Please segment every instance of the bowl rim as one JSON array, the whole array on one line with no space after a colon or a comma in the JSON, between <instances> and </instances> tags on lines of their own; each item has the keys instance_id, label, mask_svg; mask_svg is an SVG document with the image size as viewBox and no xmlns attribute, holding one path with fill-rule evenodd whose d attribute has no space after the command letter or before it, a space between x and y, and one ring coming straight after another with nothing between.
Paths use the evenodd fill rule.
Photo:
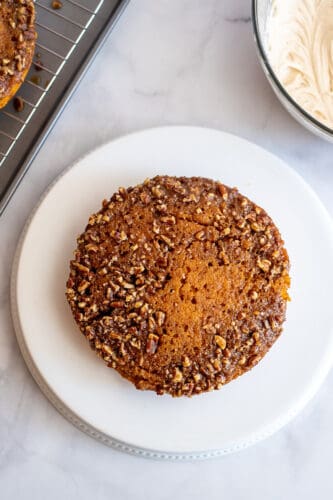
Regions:
<instances>
[{"instance_id":1,"label":"bowl rim","mask_svg":"<svg viewBox=\"0 0 333 500\"><path fill-rule=\"evenodd\" d=\"M252 0L252 22L255 38L255 39L260 56L262 62L269 75L272 79L274 84L282 95L302 116L306 120L311 124L323 132L329 134L331 138L333 135L333 128L328 127L310 114L296 102L286 90L281 83L269 61L269 59L265 50L259 28L258 17L258 10L257 8L258 0Z\"/></svg>"}]
</instances>

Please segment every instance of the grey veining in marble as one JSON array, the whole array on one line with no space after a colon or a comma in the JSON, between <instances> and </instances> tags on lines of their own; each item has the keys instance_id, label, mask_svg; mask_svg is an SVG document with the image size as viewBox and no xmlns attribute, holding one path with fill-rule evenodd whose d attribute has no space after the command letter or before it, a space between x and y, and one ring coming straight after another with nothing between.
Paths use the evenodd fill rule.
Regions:
<instances>
[{"instance_id":1,"label":"grey veining in marble","mask_svg":"<svg viewBox=\"0 0 333 500\"><path fill-rule=\"evenodd\" d=\"M25 367L15 340L9 306L9 278L13 253L24 221L51 180L76 159L100 144L130 131L164 124L191 124L211 127L231 132L255 142L280 156L302 175L318 194L332 216L333 212L333 146L313 136L290 118L277 101L263 75L256 56L250 19L250 0L133 0L50 135L0 222L0 500L23 499L135 499L142 500L179 498L195 500L223 498L257 500L331 499L333 495L331 475L333 448L333 377L332 372L321 391L301 415L275 436L246 451L214 461L184 464L151 462L116 452L85 436L61 417L39 391Z\"/></svg>"}]
</instances>

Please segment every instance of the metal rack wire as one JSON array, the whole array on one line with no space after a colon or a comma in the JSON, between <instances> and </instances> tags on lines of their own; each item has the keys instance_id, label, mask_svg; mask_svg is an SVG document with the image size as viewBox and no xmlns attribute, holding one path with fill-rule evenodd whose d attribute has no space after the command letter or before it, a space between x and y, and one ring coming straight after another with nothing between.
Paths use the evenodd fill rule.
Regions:
<instances>
[{"instance_id":1,"label":"metal rack wire","mask_svg":"<svg viewBox=\"0 0 333 500\"><path fill-rule=\"evenodd\" d=\"M36 14L36 28L38 35L34 60L28 75L18 93L24 104L23 110L17 113L11 100L0 112L0 215L9 198L8 190L13 191L26 170L33 156L31 153L37 152L37 143L41 144L41 135L45 135L50 127L51 111L54 121L56 112L65 103L67 94L72 90L75 82L96 51L107 32L113 25L128 0L62 0L62 9L56 10L52 9L50 0L35 0Z\"/></svg>"}]
</instances>

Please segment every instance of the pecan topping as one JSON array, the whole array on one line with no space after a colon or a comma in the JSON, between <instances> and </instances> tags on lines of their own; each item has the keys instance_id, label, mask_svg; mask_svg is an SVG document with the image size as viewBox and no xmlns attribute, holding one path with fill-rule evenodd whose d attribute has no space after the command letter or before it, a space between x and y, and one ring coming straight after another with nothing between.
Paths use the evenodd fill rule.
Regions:
<instances>
[{"instance_id":1,"label":"pecan topping","mask_svg":"<svg viewBox=\"0 0 333 500\"><path fill-rule=\"evenodd\" d=\"M91 215L85 230L77 240L77 249L71 262L66 294L75 319L90 345L107 364L140 389L153 390L159 395L167 393L175 397L190 396L217 389L253 367L266 353L280 334L285 316L290 280L288 275L289 261L279 232L267 214L236 190L207 179L160 176L133 187L120 189L108 200L104 200L99 211ZM5 59L2 65L10 65Z\"/></svg>"}]
</instances>

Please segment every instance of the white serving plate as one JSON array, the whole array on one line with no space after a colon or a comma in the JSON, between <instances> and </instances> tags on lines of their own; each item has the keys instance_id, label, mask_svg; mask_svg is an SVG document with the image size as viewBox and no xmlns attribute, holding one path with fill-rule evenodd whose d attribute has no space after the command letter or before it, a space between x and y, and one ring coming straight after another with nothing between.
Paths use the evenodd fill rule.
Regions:
<instances>
[{"instance_id":1,"label":"white serving plate","mask_svg":"<svg viewBox=\"0 0 333 500\"><path fill-rule=\"evenodd\" d=\"M17 338L28 367L43 392L64 416L87 433L113 447L142 456L163 459L190 459L214 457L238 450L265 438L279 429L301 410L317 391L331 367L333 358L333 311L331 293L333 278L333 236L331 219L316 196L299 176L276 157L254 145L237 137L213 130L188 127L166 127L139 132L106 144L83 158L53 183L28 221L18 248L12 275L12 309ZM74 323L65 298L65 285L76 237L82 232L91 213L99 209L102 199L107 198L120 186L133 185L157 174L204 176L220 180L230 186L237 186L239 190L268 211L280 229L290 255L292 280L291 297L284 333L261 363L250 372L217 391L191 398L176 399L139 391L103 363L92 351Z\"/></svg>"}]
</instances>

